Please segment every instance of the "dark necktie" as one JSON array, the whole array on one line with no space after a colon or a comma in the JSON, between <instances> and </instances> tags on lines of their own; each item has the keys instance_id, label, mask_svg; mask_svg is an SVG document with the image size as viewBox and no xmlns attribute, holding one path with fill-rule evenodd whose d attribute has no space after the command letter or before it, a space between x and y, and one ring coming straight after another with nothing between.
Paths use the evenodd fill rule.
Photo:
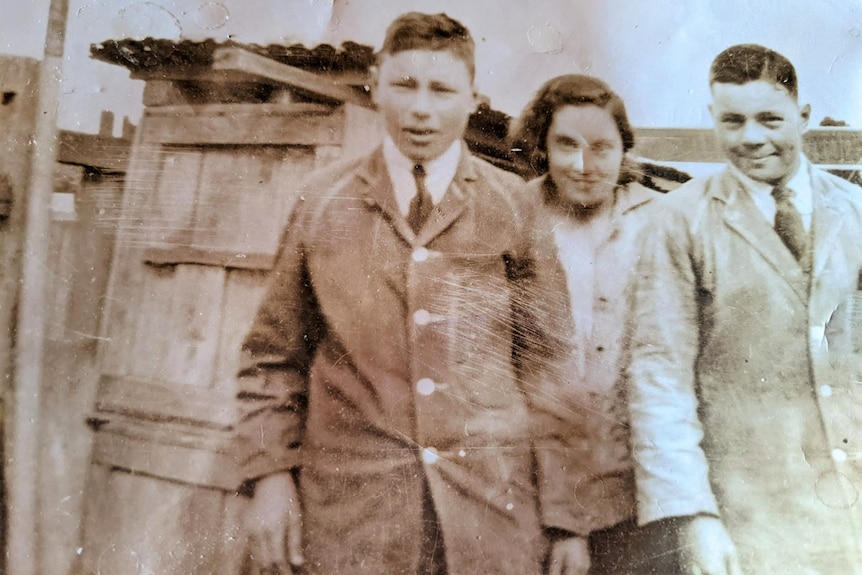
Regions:
<instances>
[{"instance_id":1,"label":"dark necktie","mask_svg":"<svg viewBox=\"0 0 862 575\"><path fill-rule=\"evenodd\" d=\"M804 267L808 256L808 237L804 227L801 215L792 202L793 192L785 187L777 187L772 190L772 195L776 203L776 212L774 224L774 229L783 242L794 256Z\"/></svg>"},{"instance_id":2,"label":"dark necktie","mask_svg":"<svg viewBox=\"0 0 862 575\"><path fill-rule=\"evenodd\" d=\"M426 173L424 167L420 163L414 166L413 171L416 187L416 193L410 203L407 218L408 223L414 232L418 234L433 209L433 200L425 185L425 179Z\"/></svg>"}]
</instances>

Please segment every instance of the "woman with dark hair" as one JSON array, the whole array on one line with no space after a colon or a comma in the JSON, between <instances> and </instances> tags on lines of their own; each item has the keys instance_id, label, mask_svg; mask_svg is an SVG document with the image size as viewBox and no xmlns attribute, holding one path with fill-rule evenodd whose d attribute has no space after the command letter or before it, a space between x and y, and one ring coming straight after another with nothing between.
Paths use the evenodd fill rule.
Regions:
<instances>
[{"instance_id":1,"label":"woman with dark hair","mask_svg":"<svg viewBox=\"0 0 862 575\"><path fill-rule=\"evenodd\" d=\"M660 194L639 185L625 155L635 143L623 102L603 81L584 75L564 75L548 81L538 92L521 117L513 144L537 176L528 185L528 191L539 205L534 233L539 252L536 263L540 289L534 308L554 334L545 349L554 368L536 392L536 436L553 437L536 445L542 521L552 543L548 561L550 574L580 575L667 574L676 572L671 553L662 553L664 543L653 536L650 528L638 528L635 518L634 481L628 446L628 433L620 366L625 323L627 286L635 264L637 238L647 221L650 201Z\"/></svg>"}]
</instances>

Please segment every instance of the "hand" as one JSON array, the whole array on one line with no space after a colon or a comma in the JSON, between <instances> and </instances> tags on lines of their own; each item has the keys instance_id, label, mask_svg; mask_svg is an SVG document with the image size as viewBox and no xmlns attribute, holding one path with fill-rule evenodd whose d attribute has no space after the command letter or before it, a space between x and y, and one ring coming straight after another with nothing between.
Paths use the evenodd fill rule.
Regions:
<instances>
[{"instance_id":1,"label":"hand","mask_svg":"<svg viewBox=\"0 0 862 575\"><path fill-rule=\"evenodd\" d=\"M710 516L695 516L680 531L684 573L695 575L742 575L735 547L722 523L718 518Z\"/></svg>"},{"instance_id":2,"label":"hand","mask_svg":"<svg viewBox=\"0 0 862 575\"><path fill-rule=\"evenodd\" d=\"M548 575L587 575L591 564L587 539L576 536L571 536L556 540L552 544L550 557Z\"/></svg>"},{"instance_id":3,"label":"hand","mask_svg":"<svg viewBox=\"0 0 862 575\"><path fill-rule=\"evenodd\" d=\"M260 574L288 575L293 572L292 568L303 565L301 530L301 514L297 489L292 476L288 473L279 473L262 478L255 484L254 493L245 516L245 523L248 531L251 555L255 562L261 569Z\"/></svg>"}]
</instances>

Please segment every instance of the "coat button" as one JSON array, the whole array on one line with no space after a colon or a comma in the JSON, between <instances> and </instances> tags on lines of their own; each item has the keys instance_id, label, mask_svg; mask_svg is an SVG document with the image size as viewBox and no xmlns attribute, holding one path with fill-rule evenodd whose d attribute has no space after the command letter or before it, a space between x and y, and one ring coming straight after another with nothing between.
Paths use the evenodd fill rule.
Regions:
<instances>
[{"instance_id":1,"label":"coat button","mask_svg":"<svg viewBox=\"0 0 862 575\"><path fill-rule=\"evenodd\" d=\"M847 460L848 456L844 450L836 448L831 451L831 456L834 461L838 463L843 463Z\"/></svg>"},{"instance_id":2,"label":"coat button","mask_svg":"<svg viewBox=\"0 0 862 575\"><path fill-rule=\"evenodd\" d=\"M432 465L438 461L439 456L436 449L432 448L425 448L422 452L422 457L423 461L427 464Z\"/></svg>"},{"instance_id":3,"label":"coat button","mask_svg":"<svg viewBox=\"0 0 862 575\"><path fill-rule=\"evenodd\" d=\"M833 393L833 388L829 385L822 385L819 389L819 393L821 397L831 397Z\"/></svg>"},{"instance_id":4,"label":"coat button","mask_svg":"<svg viewBox=\"0 0 862 575\"><path fill-rule=\"evenodd\" d=\"M427 260L429 256L429 252L425 247L420 247L413 251L411 256L414 262L423 262Z\"/></svg>"},{"instance_id":5,"label":"coat button","mask_svg":"<svg viewBox=\"0 0 862 575\"><path fill-rule=\"evenodd\" d=\"M429 324L431 320L431 315L426 309L420 309L415 311L413 315L413 320L415 324L421 326L425 326Z\"/></svg>"},{"instance_id":6,"label":"coat button","mask_svg":"<svg viewBox=\"0 0 862 575\"><path fill-rule=\"evenodd\" d=\"M436 382L429 378L422 378L417 381L416 386L417 391L420 395L427 396L433 394L436 389Z\"/></svg>"}]
</instances>

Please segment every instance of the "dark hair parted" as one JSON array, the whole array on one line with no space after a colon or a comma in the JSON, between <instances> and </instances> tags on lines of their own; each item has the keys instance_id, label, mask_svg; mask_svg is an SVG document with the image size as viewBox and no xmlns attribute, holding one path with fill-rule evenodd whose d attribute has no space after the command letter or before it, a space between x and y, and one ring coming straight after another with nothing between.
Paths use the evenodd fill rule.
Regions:
<instances>
[{"instance_id":1,"label":"dark hair parted","mask_svg":"<svg viewBox=\"0 0 862 575\"><path fill-rule=\"evenodd\" d=\"M629 122L623 101L607 84L596 78L587 75L571 74L556 77L546 82L539 90L525 109L514 130L512 146L529 165L535 177L548 172L547 147L547 135L555 114L557 110L567 105L580 106L594 105L609 112L616 124L621 138L624 152L631 150L635 142L634 132ZM620 184L625 184L635 179L630 170L624 165L620 173Z\"/></svg>"},{"instance_id":2,"label":"dark hair parted","mask_svg":"<svg viewBox=\"0 0 862 575\"><path fill-rule=\"evenodd\" d=\"M475 43L468 29L462 24L443 13L437 14L428 14L417 12L409 12L398 17L388 27L382 48L378 54L378 62L383 55L390 55L409 50L450 51L467 65L471 78L475 78Z\"/></svg>"},{"instance_id":3,"label":"dark hair parted","mask_svg":"<svg viewBox=\"0 0 862 575\"><path fill-rule=\"evenodd\" d=\"M762 80L781 86L794 98L798 97L797 75L794 66L787 58L775 51L757 44L742 44L728 47L716 57L711 65L709 82L710 86L716 83L736 84L740 85L755 81Z\"/></svg>"}]
</instances>

